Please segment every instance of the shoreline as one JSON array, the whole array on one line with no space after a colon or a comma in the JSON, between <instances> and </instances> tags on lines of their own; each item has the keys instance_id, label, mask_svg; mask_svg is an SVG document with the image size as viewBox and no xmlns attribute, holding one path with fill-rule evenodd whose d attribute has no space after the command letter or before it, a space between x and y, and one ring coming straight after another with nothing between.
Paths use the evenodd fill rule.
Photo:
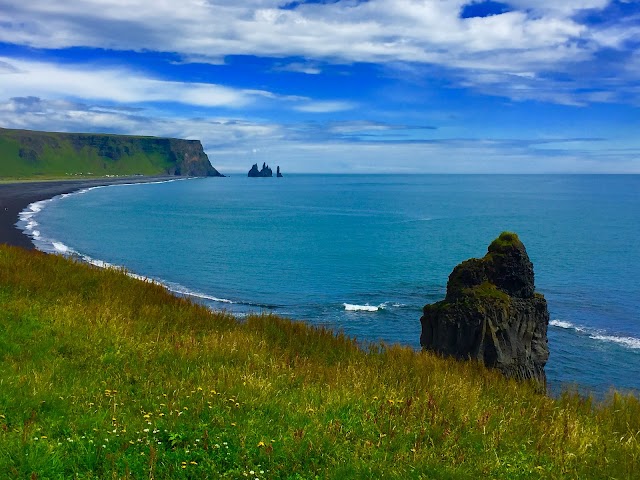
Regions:
<instances>
[{"instance_id":1,"label":"shoreline","mask_svg":"<svg viewBox=\"0 0 640 480\"><path fill-rule=\"evenodd\" d=\"M20 215L31 203L48 200L57 196L80 191L84 189L103 186L163 182L192 178L194 177L155 176L149 177L96 178L94 179L21 182L0 184L0 242L32 250L38 249L30 236L16 225L20 219ZM176 290L175 286L170 286L158 278L157 282L173 294L180 297L189 297L207 301L225 303L219 309L226 309L231 304L271 309L278 306L257 304L214 297L206 293L196 292L186 287L179 286L186 290ZM590 333L584 333L584 327L574 325L567 321L555 320L555 327L571 332L577 331L581 335L585 335L594 340L612 342L613 335L594 331ZM371 312L379 310L381 305L373 304L359 305L341 303L345 310ZM582 390L577 383L556 381L557 388L551 387L548 394L554 396L564 390L563 385L568 385ZM600 388L588 385L584 387L584 394L592 394L599 397L606 395L608 388ZM615 338L614 342L629 347L630 342L636 340L629 336ZM638 391L634 387L618 387L618 391L631 391L636 395ZM144 276L129 275L143 280L157 281ZM5 210L9 202L13 202L14 206L11 212ZM290 318L302 318L290 313L282 315ZM97 265L85 258L85 262ZM214 309L219 307L208 307ZM234 316L239 314L234 312Z\"/></svg>"},{"instance_id":2,"label":"shoreline","mask_svg":"<svg viewBox=\"0 0 640 480\"><path fill-rule=\"evenodd\" d=\"M82 180L54 180L5 183L0 184L0 242L34 251L35 246L30 237L17 227L20 213L33 203L50 199L59 195L71 193L87 188L110 185L147 183L189 177L179 177L163 175L150 177L134 177L102 178Z\"/></svg>"},{"instance_id":3,"label":"shoreline","mask_svg":"<svg viewBox=\"0 0 640 480\"><path fill-rule=\"evenodd\" d=\"M76 251L63 244L67 251L60 250L56 252L48 250L39 249L33 237L26 229L21 228L17 225L25 220L20 216L32 204L51 200L59 196L78 193L88 189L118 185L130 185L150 183L161 183L205 177L173 176L163 175L164 176L104 178L81 180L41 180L0 183L0 243L29 250L37 250L46 253L57 253L76 258L85 263L102 268L127 268L119 265L113 265L98 259L94 259ZM271 309L273 305L266 305L250 303L241 303L190 290L180 285L174 287L162 281L128 271L127 276L141 280L159 284L176 296L194 298L224 304L234 304L252 306Z\"/></svg>"}]
</instances>

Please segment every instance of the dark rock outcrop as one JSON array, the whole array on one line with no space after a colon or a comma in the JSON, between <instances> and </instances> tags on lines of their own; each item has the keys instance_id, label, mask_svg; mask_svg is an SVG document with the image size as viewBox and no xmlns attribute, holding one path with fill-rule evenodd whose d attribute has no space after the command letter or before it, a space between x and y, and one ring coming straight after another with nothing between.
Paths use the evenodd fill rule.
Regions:
<instances>
[{"instance_id":1,"label":"dark rock outcrop","mask_svg":"<svg viewBox=\"0 0 640 480\"><path fill-rule=\"evenodd\" d=\"M446 298L442 301L424 306L421 320L422 330L420 341L423 349L458 358L478 360L486 366L500 370L505 376L522 380L535 380L543 390L546 386L545 365L548 359L547 333L549 314L546 301L541 294L535 293L533 266L523 245L516 234L505 232L492 242L484 258L467 260L456 267L449 276Z\"/></svg>"},{"instance_id":2,"label":"dark rock outcrop","mask_svg":"<svg viewBox=\"0 0 640 480\"><path fill-rule=\"evenodd\" d=\"M43 175L59 176L64 175L132 175L136 174L151 175L210 176L222 176L211 164L200 141L169 138L85 133L67 133L4 129L0 128L0 145L8 158L6 164L13 166L13 171L0 171L0 175L23 177ZM66 161L60 162L62 156Z\"/></svg>"},{"instance_id":3,"label":"dark rock outcrop","mask_svg":"<svg viewBox=\"0 0 640 480\"><path fill-rule=\"evenodd\" d=\"M267 165L263 161L263 165L261 170L258 170L258 168L257 164L254 164L248 173L248 177L272 177L273 175L272 169Z\"/></svg>"},{"instance_id":4,"label":"dark rock outcrop","mask_svg":"<svg viewBox=\"0 0 640 480\"><path fill-rule=\"evenodd\" d=\"M281 167L277 166L277 172L276 177L279 178L283 178L283 176L280 170L280 168Z\"/></svg>"}]
</instances>

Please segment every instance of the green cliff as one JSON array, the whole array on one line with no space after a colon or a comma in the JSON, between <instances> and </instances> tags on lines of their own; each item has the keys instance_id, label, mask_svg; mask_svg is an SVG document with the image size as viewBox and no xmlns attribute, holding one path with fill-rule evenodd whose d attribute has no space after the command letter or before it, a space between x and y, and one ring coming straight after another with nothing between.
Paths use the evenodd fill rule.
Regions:
<instances>
[{"instance_id":1,"label":"green cliff","mask_svg":"<svg viewBox=\"0 0 640 480\"><path fill-rule=\"evenodd\" d=\"M210 163L200 141L168 138L99 134L44 132L36 131L4 129L0 127L0 178L64 177L69 176L146 175L217 176L222 176Z\"/></svg>"}]
</instances>

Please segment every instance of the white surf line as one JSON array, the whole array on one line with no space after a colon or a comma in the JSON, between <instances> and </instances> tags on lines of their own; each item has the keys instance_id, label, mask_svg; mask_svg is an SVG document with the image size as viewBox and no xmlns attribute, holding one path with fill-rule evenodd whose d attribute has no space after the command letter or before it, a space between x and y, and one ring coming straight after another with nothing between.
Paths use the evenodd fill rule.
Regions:
<instances>
[{"instance_id":1,"label":"white surf line","mask_svg":"<svg viewBox=\"0 0 640 480\"><path fill-rule=\"evenodd\" d=\"M158 285L173 293L181 295L213 301L219 303L236 304L237 302L193 291L178 284L173 285L153 278L131 272L124 266L112 264L103 260L92 258L57 240L43 236L36 228L40 225L33 217L44 209L48 203L75 195L81 195L93 190L101 188L140 185L168 183L178 181L195 179L199 177L188 177L184 178L174 178L165 180L132 182L85 187L73 192L58 194L51 198L34 202L28 205L24 210L19 213L19 223L25 223L19 226L24 234L32 238L36 249L48 253L60 254L71 257L75 257L87 263L100 268L117 270L122 271L130 277ZM49 245L53 248L44 248Z\"/></svg>"},{"instance_id":2,"label":"white surf line","mask_svg":"<svg viewBox=\"0 0 640 480\"><path fill-rule=\"evenodd\" d=\"M548 325L568 330L572 330L585 335L594 340L610 343L614 343L630 349L640 349L640 338L628 336L614 335L609 334L601 330L591 329L577 325L567 321L557 320L551 320Z\"/></svg>"},{"instance_id":3,"label":"white surf line","mask_svg":"<svg viewBox=\"0 0 640 480\"><path fill-rule=\"evenodd\" d=\"M163 180L157 180L146 182L142 180L137 182L133 181L132 182L109 184L80 188L76 191L56 195L48 199L40 200L27 205L18 215L18 222L15 224L24 234L32 239L36 249L49 253L51 252L38 248L36 241L43 241L41 232L35 228L40 225L33 217L44 209L48 203L71 196L84 194L90 191L101 188L138 185L168 183L177 181L194 179L199 177L187 177L183 178L174 178ZM54 239L50 239L48 243L58 242Z\"/></svg>"}]
</instances>

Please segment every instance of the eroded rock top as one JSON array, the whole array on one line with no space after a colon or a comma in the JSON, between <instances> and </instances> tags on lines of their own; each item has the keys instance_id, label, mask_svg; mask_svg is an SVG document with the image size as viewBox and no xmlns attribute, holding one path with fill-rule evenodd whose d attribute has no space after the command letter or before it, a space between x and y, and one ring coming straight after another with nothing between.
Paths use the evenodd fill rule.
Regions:
<instances>
[{"instance_id":1,"label":"eroded rock top","mask_svg":"<svg viewBox=\"0 0 640 480\"><path fill-rule=\"evenodd\" d=\"M447 300L453 300L463 295L469 289L479 286L486 282L490 283L509 296L519 298L533 298L535 291L533 266L523 244L515 233L503 232L497 239L492 242L488 248L488 252L483 259L470 259L456 266L450 276L447 286Z\"/></svg>"}]
</instances>

